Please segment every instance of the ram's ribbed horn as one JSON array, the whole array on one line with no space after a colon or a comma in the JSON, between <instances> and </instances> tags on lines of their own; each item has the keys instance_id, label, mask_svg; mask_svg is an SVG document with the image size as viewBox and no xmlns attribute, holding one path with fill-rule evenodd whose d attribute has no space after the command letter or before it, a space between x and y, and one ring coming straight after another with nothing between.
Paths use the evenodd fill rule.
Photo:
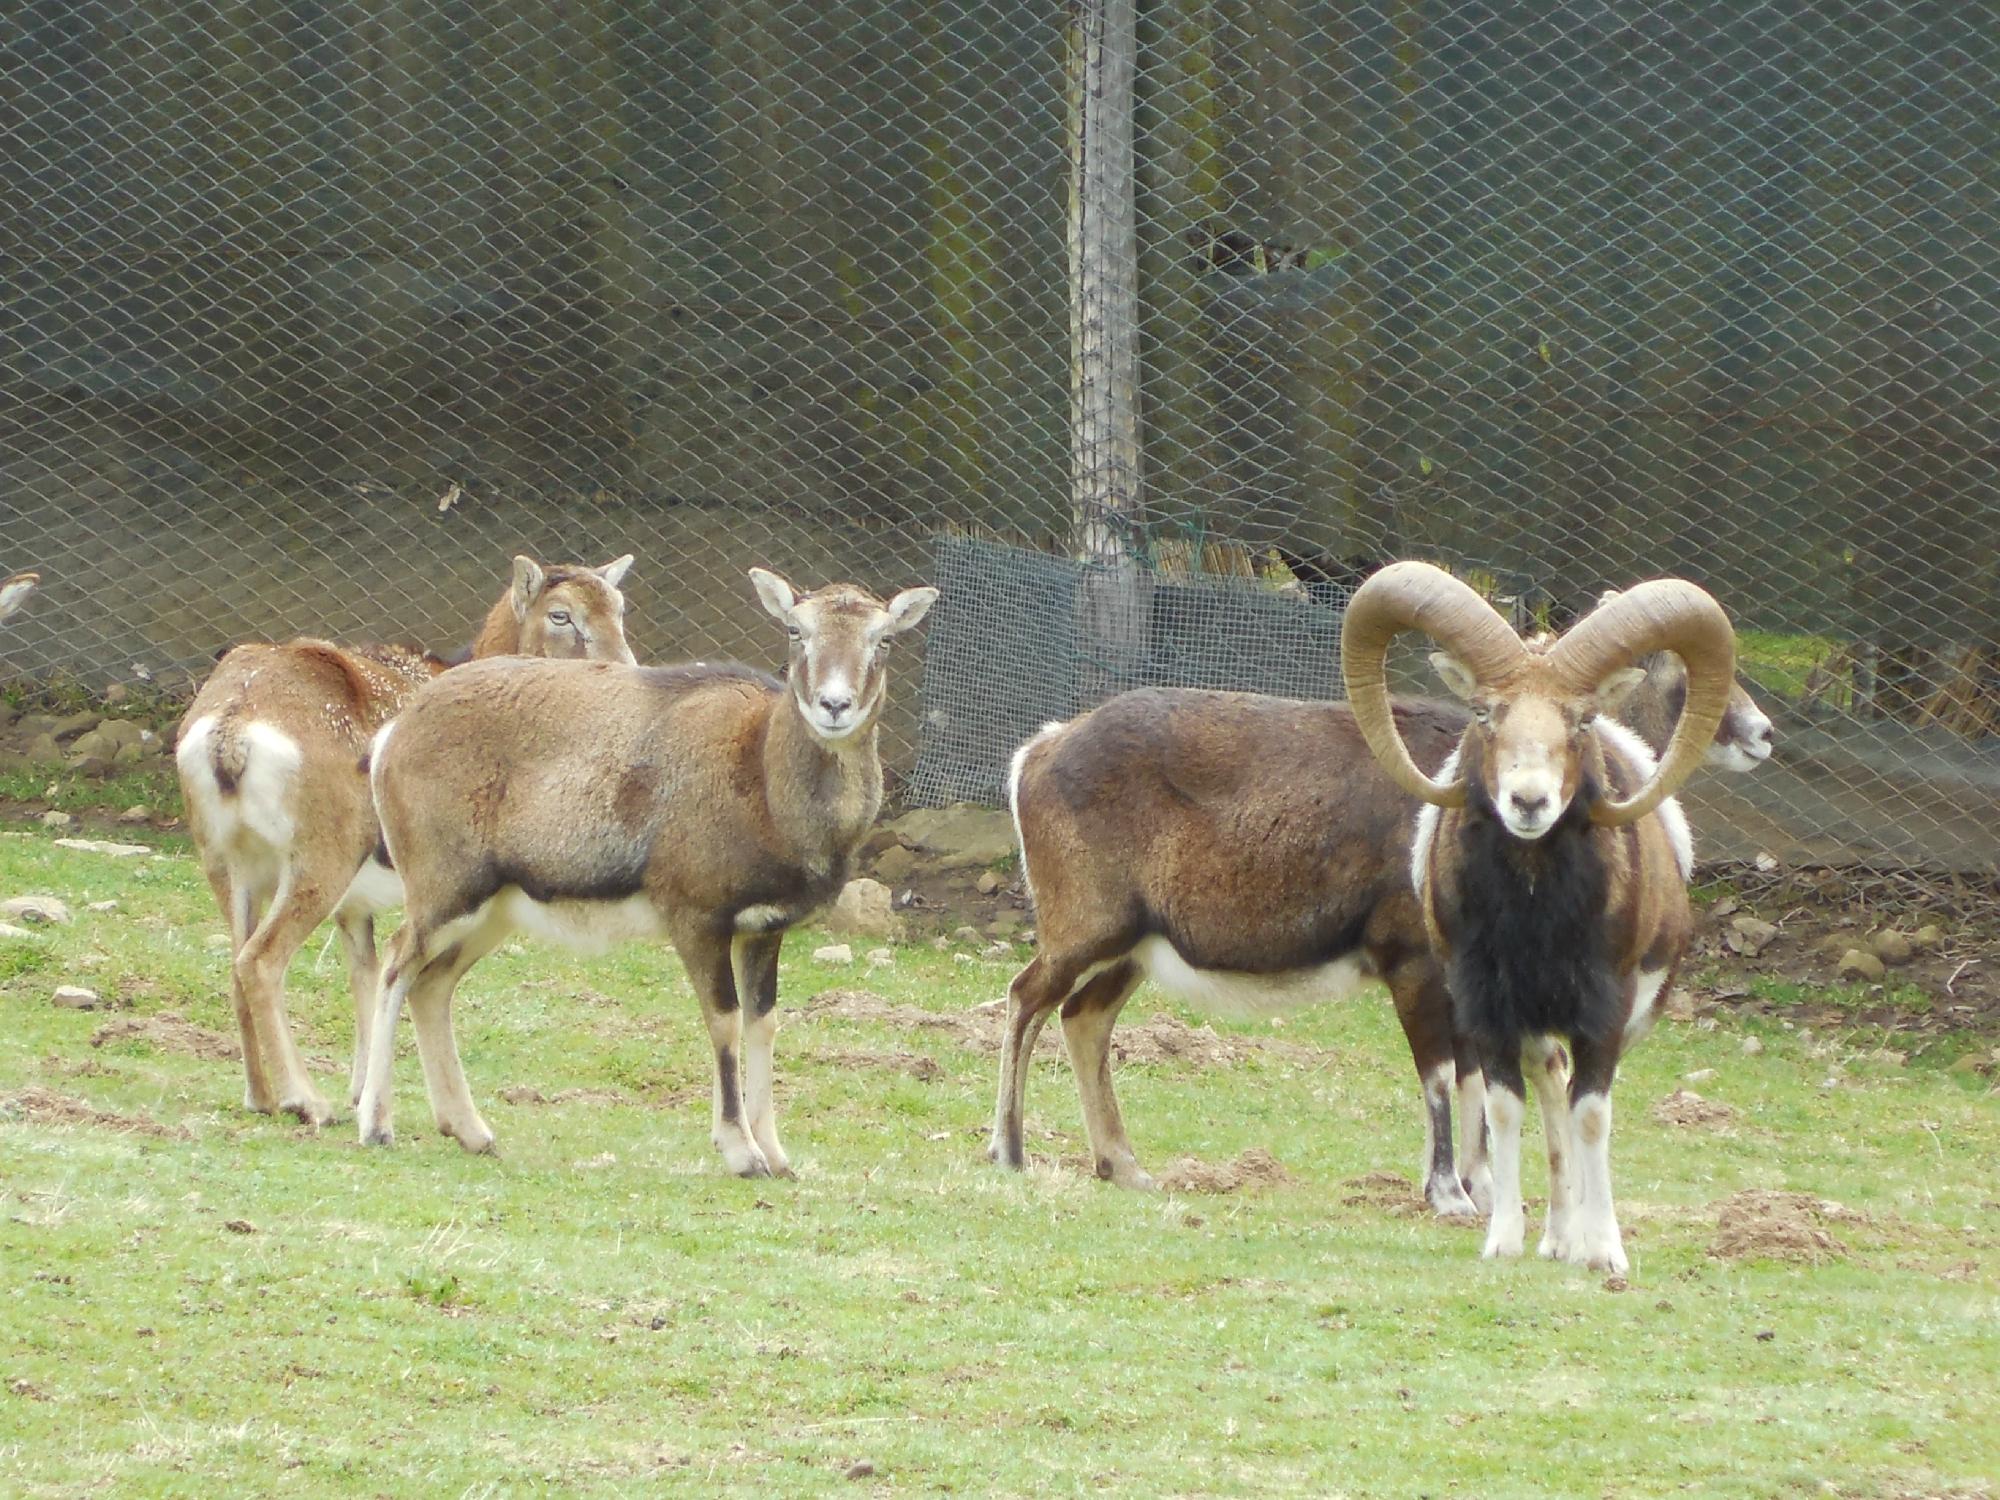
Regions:
<instances>
[{"instance_id":1,"label":"ram's ribbed horn","mask_svg":"<svg viewBox=\"0 0 2000 1500\"><path fill-rule=\"evenodd\" d=\"M1592 693L1607 675L1654 651L1667 650L1679 655L1687 670L1685 705L1654 776L1628 800L1600 799L1592 809L1593 822L1621 827L1647 815L1682 786L1706 755L1727 708L1734 685L1735 635L1725 611L1704 589L1683 579L1660 579L1624 591L1578 622L1548 653L1548 660L1565 690L1581 697Z\"/></svg>"},{"instance_id":2,"label":"ram's ribbed horn","mask_svg":"<svg viewBox=\"0 0 2000 1500\"><path fill-rule=\"evenodd\" d=\"M1428 635L1467 667L1481 686L1498 688L1511 678L1528 657L1515 631L1473 589L1448 573L1427 563L1407 561L1390 565L1368 578L1354 595L1343 620L1342 667L1350 707L1373 754L1395 783L1411 794L1437 806L1462 807L1467 796L1464 775L1450 782L1433 780L1415 765L1395 725L1385 672L1387 647L1395 635L1408 628Z\"/></svg>"}]
</instances>

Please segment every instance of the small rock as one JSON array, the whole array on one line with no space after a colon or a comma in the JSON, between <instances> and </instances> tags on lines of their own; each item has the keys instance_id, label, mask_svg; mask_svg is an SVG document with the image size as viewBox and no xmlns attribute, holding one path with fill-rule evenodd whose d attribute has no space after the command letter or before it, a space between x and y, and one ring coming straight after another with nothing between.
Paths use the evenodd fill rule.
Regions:
<instances>
[{"instance_id":1,"label":"small rock","mask_svg":"<svg viewBox=\"0 0 2000 1500\"><path fill-rule=\"evenodd\" d=\"M1005 811L965 804L947 807L920 809L906 813L889 826L902 840L927 854L934 865L947 870L985 867L1008 856L1016 851L1016 834L1011 816Z\"/></svg>"},{"instance_id":2,"label":"small rock","mask_svg":"<svg viewBox=\"0 0 2000 1500\"><path fill-rule=\"evenodd\" d=\"M1727 917L1740 909L1740 901L1734 895L1728 895L1717 900L1710 908L1710 915L1718 920Z\"/></svg>"},{"instance_id":3,"label":"small rock","mask_svg":"<svg viewBox=\"0 0 2000 1500\"><path fill-rule=\"evenodd\" d=\"M256 1234L256 1226L250 1221L238 1218L225 1221L224 1228L230 1232L243 1235Z\"/></svg>"},{"instance_id":4,"label":"small rock","mask_svg":"<svg viewBox=\"0 0 2000 1500\"><path fill-rule=\"evenodd\" d=\"M38 766L59 763L63 757L61 747L51 733L44 732L29 738L22 751L26 759Z\"/></svg>"},{"instance_id":5,"label":"small rock","mask_svg":"<svg viewBox=\"0 0 2000 1500\"><path fill-rule=\"evenodd\" d=\"M897 930L897 920L892 910L890 890L878 880L863 877L846 883L825 920L827 930L837 936L852 936L881 939L894 936Z\"/></svg>"},{"instance_id":6,"label":"small rock","mask_svg":"<svg viewBox=\"0 0 2000 1500\"><path fill-rule=\"evenodd\" d=\"M104 703L113 706L121 704L127 701L129 697L129 689L123 683L111 683L104 688L101 696Z\"/></svg>"},{"instance_id":7,"label":"small rock","mask_svg":"<svg viewBox=\"0 0 2000 1500\"><path fill-rule=\"evenodd\" d=\"M1753 863L1755 868L1760 872L1769 873L1778 869L1779 861L1773 856L1767 852L1760 851L1755 857Z\"/></svg>"},{"instance_id":8,"label":"small rock","mask_svg":"<svg viewBox=\"0 0 2000 1500\"><path fill-rule=\"evenodd\" d=\"M61 838L54 841L56 846L86 852L96 853L119 858L128 858L148 855L153 852L149 846L88 839Z\"/></svg>"},{"instance_id":9,"label":"small rock","mask_svg":"<svg viewBox=\"0 0 2000 1500\"><path fill-rule=\"evenodd\" d=\"M54 829L66 829L75 825L76 819L70 814L61 810L49 809L42 814L40 820L44 826Z\"/></svg>"},{"instance_id":10,"label":"small rock","mask_svg":"<svg viewBox=\"0 0 2000 1500\"><path fill-rule=\"evenodd\" d=\"M870 1460L862 1459L854 1462L846 1469L844 1477L849 1480L859 1480L875 1476L877 1472L876 1466Z\"/></svg>"},{"instance_id":11,"label":"small rock","mask_svg":"<svg viewBox=\"0 0 2000 1500\"><path fill-rule=\"evenodd\" d=\"M80 986L64 985L56 988L52 997L53 1004L58 1007L86 1011L96 1009L100 1003L100 997L97 992Z\"/></svg>"},{"instance_id":12,"label":"small rock","mask_svg":"<svg viewBox=\"0 0 2000 1500\"><path fill-rule=\"evenodd\" d=\"M895 955L892 949L885 947L870 949L864 956L865 961L872 967L892 965L895 960Z\"/></svg>"},{"instance_id":13,"label":"small rock","mask_svg":"<svg viewBox=\"0 0 2000 1500\"><path fill-rule=\"evenodd\" d=\"M25 895L0 902L0 919L38 924L65 924L72 919L71 910L65 902L55 897L43 895Z\"/></svg>"},{"instance_id":14,"label":"small rock","mask_svg":"<svg viewBox=\"0 0 2000 1500\"><path fill-rule=\"evenodd\" d=\"M1837 973L1841 978L1857 979L1870 982L1882 979L1887 971L1883 961L1872 953L1856 948L1851 948L1842 955L1837 967Z\"/></svg>"},{"instance_id":15,"label":"small rock","mask_svg":"<svg viewBox=\"0 0 2000 1500\"><path fill-rule=\"evenodd\" d=\"M1001 878L996 872L989 870L980 875L975 886L977 893L983 896L990 896L998 892L1002 887L1003 883Z\"/></svg>"},{"instance_id":16,"label":"small rock","mask_svg":"<svg viewBox=\"0 0 2000 1500\"><path fill-rule=\"evenodd\" d=\"M1777 935L1778 929L1774 924L1749 915L1740 915L1733 918L1724 937L1725 945L1738 954L1754 957L1761 953Z\"/></svg>"},{"instance_id":17,"label":"small rock","mask_svg":"<svg viewBox=\"0 0 2000 1500\"><path fill-rule=\"evenodd\" d=\"M899 884L913 872L919 863L918 858L913 852L899 844L893 844L875 858L872 868L877 878L891 885Z\"/></svg>"},{"instance_id":18,"label":"small rock","mask_svg":"<svg viewBox=\"0 0 2000 1500\"><path fill-rule=\"evenodd\" d=\"M1702 1068L1690 1072L1684 1075L1684 1081L1691 1084L1705 1083L1716 1077L1716 1070L1712 1068Z\"/></svg>"},{"instance_id":19,"label":"small rock","mask_svg":"<svg viewBox=\"0 0 2000 1500\"><path fill-rule=\"evenodd\" d=\"M994 938L1010 939L1019 931L1023 924L1023 919L1020 913L1013 911L1000 911L987 926L987 935Z\"/></svg>"},{"instance_id":20,"label":"small rock","mask_svg":"<svg viewBox=\"0 0 2000 1500\"><path fill-rule=\"evenodd\" d=\"M1885 964L1900 964L1908 961L1915 949L1911 939L1904 934L1893 930L1885 929L1873 934L1869 940L1870 950Z\"/></svg>"},{"instance_id":21,"label":"small rock","mask_svg":"<svg viewBox=\"0 0 2000 1500\"><path fill-rule=\"evenodd\" d=\"M117 821L124 825L139 825L149 823L152 817L152 810L144 804L135 804L120 813Z\"/></svg>"},{"instance_id":22,"label":"small rock","mask_svg":"<svg viewBox=\"0 0 2000 1500\"><path fill-rule=\"evenodd\" d=\"M69 740L97 728L101 717L93 711L81 711L55 719L51 732L58 741Z\"/></svg>"},{"instance_id":23,"label":"small rock","mask_svg":"<svg viewBox=\"0 0 2000 1500\"><path fill-rule=\"evenodd\" d=\"M1011 957L1013 952L1011 945L1004 941L996 941L979 951L981 957L991 959L1002 959Z\"/></svg>"},{"instance_id":24,"label":"small rock","mask_svg":"<svg viewBox=\"0 0 2000 1500\"><path fill-rule=\"evenodd\" d=\"M1936 924L1925 924L1917 929L1911 936L1912 947L1919 951L1931 951L1940 946L1943 940L1943 930Z\"/></svg>"},{"instance_id":25,"label":"small rock","mask_svg":"<svg viewBox=\"0 0 2000 1500\"><path fill-rule=\"evenodd\" d=\"M955 928L951 935L951 939L955 942L968 945L977 945L981 940L981 934L973 927L966 925Z\"/></svg>"},{"instance_id":26,"label":"small rock","mask_svg":"<svg viewBox=\"0 0 2000 1500\"><path fill-rule=\"evenodd\" d=\"M94 732L116 746L130 744L139 745L146 731L134 720L118 718L105 718Z\"/></svg>"},{"instance_id":27,"label":"small rock","mask_svg":"<svg viewBox=\"0 0 2000 1500\"><path fill-rule=\"evenodd\" d=\"M213 950L227 950L231 944L231 938L226 934L209 934L204 941L204 947Z\"/></svg>"},{"instance_id":28,"label":"small rock","mask_svg":"<svg viewBox=\"0 0 2000 1500\"><path fill-rule=\"evenodd\" d=\"M146 759L149 752L147 747L140 743L135 742L121 745L112 756L113 765L126 766L141 763Z\"/></svg>"},{"instance_id":29,"label":"small rock","mask_svg":"<svg viewBox=\"0 0 2000 1500\"><path fill-rule=\"evenodd\" d=\"M36 935L24 928L8 923L0 923L0 940L6 940L26 938L31 938Z\"/></svg>"},{"instance_id":30,"label":"small rock","mask_svg":"<svg viewBox=\"0 0 2000 1500\"><path fill-rule=\"evenodd\" d=\"M1759 1037L1752 1036L1744 1039L1741 1049L1744 1055L1753 1056L1761 1054L1765 1049L1764 1044Z\"/></svg>"},{"instance_id":31,"label":"small rock","mask_svg":"<svg viewBox=\"0 0 2000 1500\"><path fill-rule=\"evenodd\" d=\"M930 946L934 951L942 953L950 950L951 940L942 935L936 935L930 941Z\"/></svg>"},{"instance_id":32,"label":"small rock","mask_svg":"<svg viewBox=\"0 0 2000 1500\"><path fill-rule=\"evenodd\" d=\"M70 745L69 755L76 758L109 760L120 747L120 742L104 734L99 730L93 730L77 737Z\"/></svg>"},{"instance_id":33,"label":"small rock","mask_svg":"<svg viewBox=\"0 0 2000 1500\"><path fill-rule=\"evenodd\" d=\"M851 946L844 944L825 945L813 951L812 957L816 962L845 965L853 962L854 956Z\"/></svg>"},{"instance_id":34,"label":"small rock","mask_svg":"<svg viewBox=\"0 0 2000 1500\"><path fill-rule=\"evenodd\" d=\"M119 902L113 898L105 900L88 903L87 910L98 913L112 913L119 910Z\"/></svg>"},{"instance_id":35,"label":"small rock","mask_svg":"<svg viewBox=\"0 0 2000 1500\"><path fill-rule=\"evenodd\" d=\"M972 964L978 961L974 955L961 951L957 951L952 954L952 958L955 964L964 965Z\"/></svg>"}]
</instances>

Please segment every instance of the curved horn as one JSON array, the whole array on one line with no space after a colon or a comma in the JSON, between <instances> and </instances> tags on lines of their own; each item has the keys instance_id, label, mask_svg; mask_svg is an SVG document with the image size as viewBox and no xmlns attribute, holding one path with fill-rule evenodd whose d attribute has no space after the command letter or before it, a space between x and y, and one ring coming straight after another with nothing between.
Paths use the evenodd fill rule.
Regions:
<instances>
[{"instance_id":1,"label":"curved horn","mask_svg":"<svg viewBox=\"0 0 2000 1500\"><path fill-rule=\"evenodd\" d=\"M1399 787L1427 802L1446 807L1462 807L1467 792L1463 775L1451 782L1435 781L1416 766L1396 728L1385 673L1386 647L1404 629L1421 630L1460 659L1482 685L1498 685L1511 676L1528 655L1512 628L1470 586L1431 564L1410 561L1394 563L1369 577L1353 595L1342 624L1342 671L1350 706L1373 755Z\"/></svg>"},{"instance_id":2,"label":"curved horn","mask_svg":"<svg viewBox=\"0 0 2000 1500\"><path fill-rule=\"evenodd\" d=\"M1725 611L1703 588L1681 579L1660 579L1637 585L1606 602L1573 627L1548 653L1549 663L1567 689L1581 696L1592 692L1606 675L1653 651L1670 650L1680 657L1687 670L1687 690L1682 712L1654 776L1627 801L1601 800L1591 809L1594 823L1624 827L1649 813L1680 788L1704 758L1716 734L1734 689L1735 635Z\"/></svg>"}]
</instances>

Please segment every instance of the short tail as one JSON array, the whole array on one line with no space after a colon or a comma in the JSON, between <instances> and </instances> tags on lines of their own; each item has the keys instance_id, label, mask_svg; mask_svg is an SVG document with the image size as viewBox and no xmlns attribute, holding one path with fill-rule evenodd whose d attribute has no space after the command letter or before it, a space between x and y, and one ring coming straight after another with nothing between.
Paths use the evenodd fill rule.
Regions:
<instances>
[{"instance_id":1,"label":"short tail","mask_svg":"<svg viewBox=\"0 0 2000 1500\"><path fill-rule=\"evenodd\" d=\"M288 851L296 832L293 806L302 754L296 742L273 726L246 719L232 711L201 717L186 726L176 751L176 762L190 810L210 834L233 846L246 832L271 851Z\"/></svg>"},{"instance_id":2,"label":"short tail","mask_svg":"<svg viewBox=\"0 0 2000 1500\"><path fill-rule=\"evenodd\" d=\"M243 731L243 721L238 714L231 712L218 717L208 738L209 761L217 790L226 797L236 796L249 767L249 746Z\"/></svg>"}]
</instances>

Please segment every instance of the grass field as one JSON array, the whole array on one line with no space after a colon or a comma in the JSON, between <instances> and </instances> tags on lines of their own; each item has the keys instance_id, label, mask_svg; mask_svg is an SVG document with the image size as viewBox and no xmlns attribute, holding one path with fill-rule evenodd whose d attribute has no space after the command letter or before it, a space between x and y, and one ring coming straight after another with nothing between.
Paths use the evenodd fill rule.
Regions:
<instances>
[{"instance_id":1,"label":"grass field","mask_svg":"<svg viewBox=\"0 0 2000 1500\"><path fill-rule=\"evenodd\" d=\"M15 1495L839 1493L1592 1496L1981 1496L2000 1469L2000 1111L1982 1079L1904 1064L1857 1035L1745 1030L1670 1022L1633 1056L1620 1085L1617 1172L1633 1270L1628 1287L1545 1262L1481 1263L1477 1230L1411 1211L1419 1132L1413 1080L1386 1002L1329 1007L1121 1069L1128 1123L1155 1171L1185 1159L1278 1181L1237 1191L1125 1195L1082 1176L1076 1098L1060 1057L1044 1055L1030 1089L1032 1171L1005 1175L982 1160L994 1065L971 1007L1002 995L1013 965L906 945L887 968L815 966L811 932L787 944L779 1094L796 1183L726 1179L707 1144L708 1052L689 989L667 951L635 947L595 961L520 946L493 956L466 981L458 1020L468 1071L502 1154L472 1159L433 1134L405 1027L396 1147L362 1151L347 1123L321 1134L241 1112L238 1063L211 1053L232 1033L217 917L182 842L136 862L59 849L39 830L0 835L0 895L53 892L76 907L74 922L0 944L0 1491ZM293 967L293 1011L330 1094L340 1091L350 1033L340 961L316 946ZM1745 1243L1809 1257L1717 1256L1718 1204L1751 1189L1793 1190ZM1143 993L1127 1016L1134 1033L1188 1041ZM118 1008L84 1013L50 1005L56 983L89 985ZM1691 1071L1710 1109L1654 1113Z\"/></svg>"}]
</instances>

